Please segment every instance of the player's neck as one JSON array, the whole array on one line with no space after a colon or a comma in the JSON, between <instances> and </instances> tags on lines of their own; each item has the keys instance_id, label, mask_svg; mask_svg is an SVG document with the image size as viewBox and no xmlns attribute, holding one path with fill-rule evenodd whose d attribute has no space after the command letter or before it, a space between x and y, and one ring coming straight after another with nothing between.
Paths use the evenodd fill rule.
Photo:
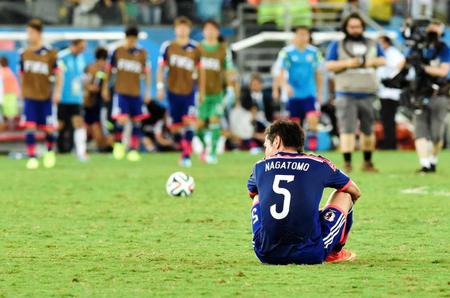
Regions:
<instances>
[{"instance_id":1,"label":"player's neck","mask_svg":"<svg viewBox=\"0 0 450 298\"><path fill-rule=\"evenodd\" d=\"M41 48L42 46L42 41L37 41L39 42L31 43L29 45L30 49L35 50L37 50Z\"/></svg>"},{"instance_id":2,"label":"player's neck","mask_svg":"<svg viewBox=\"0 0 450 298\"><path fill-rule=\"evenodd\" d=\"M296 44L296 46L295 44L296 48L302 51L306 49L307 45L308 44Z\"/></svg>"},{"instance_id":3,"label":"player's neck","mask_svg":"<svg viewBox=\"0 0 450 298\"><path fill-rule=\"evenodd\" d=\"M283 146L279 148L278 153L280 152L289 153L298 154L298 150L292 147L285 147Z\"/></svg>"},{"instance_id":4,"label":"player's neck","mask_svg":"<svg viewBox=\"0 0 450 298\"><path fill-rule=\"evenodd\" d=\"M189 37L180 37L182 38L177 38L176 37L175 42L178 44L182 46L184 46L188 44L189 42Z\"/></svg>"},{"instance_id":5,"label":"player's neck","mask_svg":"<svg viewBox=\"0 0 450 298\"><path fill-rule=\"evenodd\" d=\"M208 40L209 39L205 39L205 44L210 46L214 46L218 44L218 40L214 39Z\"/></svg>"}]
</instances>

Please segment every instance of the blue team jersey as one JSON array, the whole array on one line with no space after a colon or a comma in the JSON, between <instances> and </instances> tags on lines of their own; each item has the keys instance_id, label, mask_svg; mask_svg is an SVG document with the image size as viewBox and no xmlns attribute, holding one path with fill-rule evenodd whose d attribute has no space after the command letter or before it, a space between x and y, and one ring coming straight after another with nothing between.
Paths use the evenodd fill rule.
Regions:
<instances>
[{"instance_id":1,"label":"blue team jersey","mask_svg":"<svg viewBox=\"0 0 450 298\"><path fill-rule=\"evenodd\" d=\"M75 55L69 49L65 49L58 53L58 67L63 75L63 82L61 98L61 103L66 104L83 104L83 81L85 70L87 65L84 58L83 54Z\"/></svg>"},{"instance_id":2,"label":"blue team jersey","mask_svg":"<svg viewBox=\"0 0 450 298\"><path fill-rule=\"evenodd\" d=\"M259 194L261 227L259 233L259 240L255 249L260 255L281 258L287 258L292 251L300 248L309 254L316 255L319 260L324 257L324 243L322 237L319 216L319 206L323 193L324 188L329 187L336 189L343 189L349 185L351 179L339 170L328 160L314 155L279 152L278 154L256 163L247 185L251 196Z\"/></svg>"},{"instance_id":3,"label":"blue team jersey","mask_svg":"<svg viewBox=\"0 0 450 298\"><path fill-rule=\"evenodd\" d=\"M321 53L316 47L309 45L302 51L292 44L282 49L279 54L279 58L276 60L281 62L281 67L288 73L288 83L293 87L294 94L292 99L296 99L300 100L312 97L316 98L317 94L316 81L316 72L323 60Z\"/></svg>"}]
</instances>

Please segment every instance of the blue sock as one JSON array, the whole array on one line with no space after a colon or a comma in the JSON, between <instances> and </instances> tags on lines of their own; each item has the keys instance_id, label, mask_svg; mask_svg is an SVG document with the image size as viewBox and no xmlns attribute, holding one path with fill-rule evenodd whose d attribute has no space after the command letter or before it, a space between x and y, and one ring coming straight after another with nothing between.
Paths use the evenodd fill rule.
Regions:
<instances>
[{"instance_id":1,"label":"blue sock","mask_svg":"<svg viewBox=\"0 0 450 298\"><path fill-rule=\"evenodd\" d=\"M46 134L46 138L47 150L49 151L53 151L55 140L55 135L52 133L50 132Z\"/></svg>"},{"instance_id":2,"label":"blue sock","mask_svg":"<svg viewBox=\"0 0 450 298\"><path fill-rule=\"evenodd\" d=\"M185 138L188 142L192 142L194 135L194 129L189 127L187 128L186 129L184 134L185 136Z\"/></svg>"},{"instance_id":3,"label":"blue sock","mask_svg":"<svg viewBox=\"0 0 450 298\"><path fill-rule=\"evenodd\" d=\"M28 157L33 158L31 157L35 157L35 145L36 143L35 132L29 131L27 133L26 131L26 136L25 138L27 150Z\"/></svg>"}]
</instances>

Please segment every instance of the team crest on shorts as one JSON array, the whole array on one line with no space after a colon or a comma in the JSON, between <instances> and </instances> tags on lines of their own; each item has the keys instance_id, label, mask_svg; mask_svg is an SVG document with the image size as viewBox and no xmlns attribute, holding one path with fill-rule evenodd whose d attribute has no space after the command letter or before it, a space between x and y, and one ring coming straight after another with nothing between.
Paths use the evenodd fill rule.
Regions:
<instances>
[{"instance_id":1,"label":"team crest on shorts","mask_svg":"<svg viewBox=\"0 0 450 298\"><path fill-rule=\"evenodd\" d=\"M329 211L324 215L324 219L330 222L333 222L335 218L335 212L331 210Z\"/></svg>"}]
</instances>

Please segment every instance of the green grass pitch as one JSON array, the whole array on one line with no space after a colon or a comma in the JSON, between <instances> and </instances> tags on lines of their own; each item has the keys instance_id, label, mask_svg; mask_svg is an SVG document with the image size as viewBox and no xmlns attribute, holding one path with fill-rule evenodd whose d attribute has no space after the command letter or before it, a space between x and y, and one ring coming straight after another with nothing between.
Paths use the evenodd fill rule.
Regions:
<instances>
[{"instance_id":1,"label":"green grass pitch","mask_svg":"<svg viewBox=\"0 0 450 298\"><path fill-rule=\"evenodd\" d=\"M105 155L94 155L89 163L81 164L72 156L59 157L56 169L25 170L25 162L0 157L0 232L0 297L26 296L30 297L67 296L90 297L208 296L283 297L316 297L379 296L450 297L450 151L441 155L439 173L421 177L413 173L418 166L414 152L387 152L375 154L375 161L382 173L366 174L356 170L351 176L362 188L362 197L355 210L355 221L347 246L358 254L358 260L352 263L309 266L275 266L261 265L253 254L251 242L250 205L246 190L246 182L254 162L260 157L242 153L229 153L222 157L218 166L201 165L195 158L193 168L185 171L196 179L195 195L187 199L167 197L164 184L170 174L181 169L176 164L178 156L174 154L145 155L141 163L118 162ZM340 154L330 152L327 157L341 166ZM355 157L355 167L359 168L362 156L359 152Z\"/></svg>"}]
</instances>

